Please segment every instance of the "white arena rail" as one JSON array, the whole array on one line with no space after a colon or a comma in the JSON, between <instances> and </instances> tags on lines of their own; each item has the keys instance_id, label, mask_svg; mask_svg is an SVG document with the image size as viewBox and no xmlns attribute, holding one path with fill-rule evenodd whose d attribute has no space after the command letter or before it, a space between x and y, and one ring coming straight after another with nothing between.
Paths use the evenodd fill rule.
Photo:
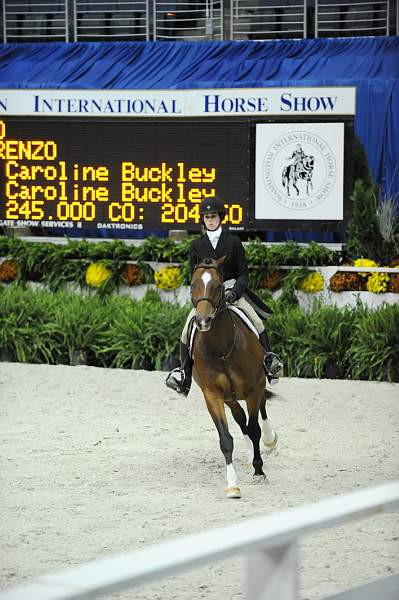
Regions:
<instances>
[{"instance_id":1,"label":"white arena rail","mask_svg":"<svg viewBox=\"0 0 399 600\"><path fill-rule=\"evenodd\" d=\"M296 541L303 535L342 524L351 520L382 513L399 505L399 481L361 490L344 496L334 497L312 504L233 525L169 541L134 552L97 560L53 574L41 576L29 585L0 593L0 600L90 600L102 595L141 585L203 565L211 561L223 559L239 554L248 554L248 600L296 600L297 594ZM328 600L398 600L399 574L335 595Z\"/></svg>"}]
</instances>

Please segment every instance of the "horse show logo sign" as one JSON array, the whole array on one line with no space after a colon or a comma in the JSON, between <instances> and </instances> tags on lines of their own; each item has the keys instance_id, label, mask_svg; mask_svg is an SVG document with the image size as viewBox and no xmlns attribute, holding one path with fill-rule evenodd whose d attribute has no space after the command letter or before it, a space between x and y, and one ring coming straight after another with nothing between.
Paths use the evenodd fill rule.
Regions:
<instances>
[{"instance_id":1,"label":"horse show logo sign","mask_svg":"<svg viewBox=\"0 0 399 600\"><path fill-rule=\"evenodd\" d=\"M326 220L343 220L343 175L344 129L343 123L298 123L296 124L257 124L256 129L256 154L255 219Z\"/></svg>"}]
</instances>

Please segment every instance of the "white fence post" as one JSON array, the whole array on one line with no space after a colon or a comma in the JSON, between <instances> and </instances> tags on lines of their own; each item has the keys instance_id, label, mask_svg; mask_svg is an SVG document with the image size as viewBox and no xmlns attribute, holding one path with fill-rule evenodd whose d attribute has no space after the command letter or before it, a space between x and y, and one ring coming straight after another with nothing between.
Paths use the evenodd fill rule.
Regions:
<instances>
[{"instance_id":1,"label":"white fence post","mask_svg":"<svg viewBox=\"0 0 399 600\"><path fill-rule=\"evenodd\" d=\"M297 600L297 590L298 586L297 575L297 546L296 541L285 545L267 549L260 549L255 552L249 553L247 564L247 580L248 600Z\"/></svg>"}]
</instances>

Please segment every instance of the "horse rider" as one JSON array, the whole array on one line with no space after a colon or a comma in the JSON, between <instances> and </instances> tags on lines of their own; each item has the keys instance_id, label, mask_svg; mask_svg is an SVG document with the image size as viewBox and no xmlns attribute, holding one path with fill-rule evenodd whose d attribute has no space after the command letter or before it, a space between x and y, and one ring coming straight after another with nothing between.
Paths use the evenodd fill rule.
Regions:
<instances>
[{"instance_id":1,"label":"horse rider","mask_svg":"<svg viewBox=\"0 0 399 600\"><path fill-rule=\"evenodd\" d=\"M286 158L286 160L290 160L294 161L291 164L296 167L306 156L306 155L302 148L301 144L297 144L295 149L291 156Z\"/></svg>"},{"instance_id":2,"label":"horse rider","mask_svg":"<svg viewBox=\"0 0 399 600\"><path fill-rule=\"evenodd\" d=\"M224 205L218 197L209 197L201 201L199 212L204 230L204 234L199 238L192 240L189 251L190 270L192 275L196 265L206 258L216 259L226 256L223 266L223 276L226 302L242 309L254 324L259 334L259 340L265 352L264 367L270 383L277 383L283 366L281 361L271 350L269 339L262 320L258 315L256 311L264 318L270 315L272 311L248 289L248 267L244 248L240 239L222 228L221 223L226 214ZM180 356L181 366L173 370L167 377L165 382L167 386L177 392L187 396L191 387L192 375L192 362L188 346L188 331L190 323L195 314L195 309L191 309L181 335L180 348Z\"/></svg>"}]
</instances>

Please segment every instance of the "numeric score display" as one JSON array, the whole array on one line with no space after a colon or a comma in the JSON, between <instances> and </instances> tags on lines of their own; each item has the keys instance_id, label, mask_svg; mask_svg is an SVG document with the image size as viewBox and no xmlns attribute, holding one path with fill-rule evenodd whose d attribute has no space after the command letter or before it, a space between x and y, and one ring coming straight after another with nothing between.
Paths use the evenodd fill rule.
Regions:
<instances>
[{"instance_id":1,"label":"numeric score display","mask_svg":"<svg viewBox=\"0 0 399 600\"><path fill-rule=\"evenodd\" d=\"M39 118L4 118L0 119L0 141L1 181L0 224L5 226L80 227L100 229L179 229L198 230L200 226L199 204L203 198L217 195L224 201L227 213L225 223L228 228L241 230L249 226L249 124L245 122L226 122L150 120L144 121L105 119Z\"/></svg>"}]
</instances>

